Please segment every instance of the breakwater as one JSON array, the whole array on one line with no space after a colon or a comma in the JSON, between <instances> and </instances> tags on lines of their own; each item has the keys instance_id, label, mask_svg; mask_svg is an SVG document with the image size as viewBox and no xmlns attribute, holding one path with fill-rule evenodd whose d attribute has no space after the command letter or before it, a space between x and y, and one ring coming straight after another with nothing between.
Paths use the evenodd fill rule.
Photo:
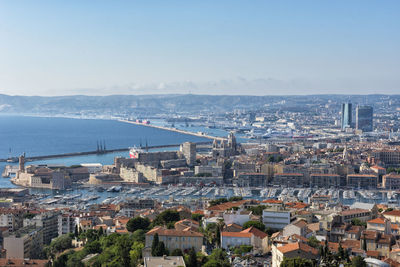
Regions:
<instances>
[{"instance_id":1,"label":"breakwater","mask_svg":"<svg viewBox=\"0 0 400 267\"><path fill-rule=\"evenodd\" d=\"M214 139L219 140L226 140L227 138L208 135L202 132L196 132L198 133L182 130L180 129L167 127L154 125L150 124L141 123L133 121L127 120L120 120L118 121L123 122L137 125L155 128L163 130L171 131L183 134L196 136L214 140Z\"/></svg>"},{"instance_id":2,"label":"breakwater","mask_svg":"<svg viewBox=\"0 0 400 267\"><path fill-rule=\"evenodd\" d=\"M102 154L118 152L129 151L130 147L126 148L110 149L98 151L100 150L81 152L75 152L58 154L48 155L37 156L27 157L24 159L27 161L33 161L49 159L58 158L71 157L88 155L97 154ZM143 147L140 148L142 149L157 149L161 148L178 147L181 145L179 144L170 144L166 145L158 145ZM10 159L0 159L0 162L16 162L17 158L12 158ZM209 141L207 142L196 142L196 145L202 146L203 145L209 145L212 143Z\"/></svg>"}]
</instances>

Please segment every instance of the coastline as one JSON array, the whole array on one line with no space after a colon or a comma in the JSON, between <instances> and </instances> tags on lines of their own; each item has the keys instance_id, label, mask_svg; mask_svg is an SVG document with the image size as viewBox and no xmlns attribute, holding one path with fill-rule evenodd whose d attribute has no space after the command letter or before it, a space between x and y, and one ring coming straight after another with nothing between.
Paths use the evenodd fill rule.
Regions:
<instances>
[{"instance_id":1,"label":"coastline","mask_svg":"<svg viewBox=\"0 0 400 267\"><path fill-rule=\"evenodd\" d=\"M166 127L148 124L140 123L134 121L124 120L118 120L118 121L126 123L128 123L136 125L150 127L162 130L171 131L183 134L196 136L214 140L214 139L222 141L227 139L223 137L219 137L203 134L205 133L197 133L183 130L179 129Z\"/></svg>"}]
</instances>

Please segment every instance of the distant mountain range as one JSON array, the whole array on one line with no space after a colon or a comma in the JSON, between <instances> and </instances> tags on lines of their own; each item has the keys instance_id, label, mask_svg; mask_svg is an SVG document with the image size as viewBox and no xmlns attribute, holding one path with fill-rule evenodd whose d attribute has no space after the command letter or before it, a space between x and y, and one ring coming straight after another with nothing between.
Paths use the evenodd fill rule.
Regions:
<instances>
[{"instance_id":1,"label":"distant mountain range","mask_svg":"<svg viewBox=\"0 0 400 267\"><path fill-rule=\"evenodd\" d=\"M366 103L375 104L389 99L395 104L400 104L400 95L389 96L383 95L358 95L354 96L338 95L282 96L209 95L194 95L190 94L182 95L121 95L99 96L88 96L80 95L51 97L31 96L13 96L0 94L0 114L62 115L73 115L71 116L119 115L150 116L158 114L191 113L220 113L239 109L254 110L267 108L268 109L279 109L302 108L306 109L311 106L320 105L335 102L343 102L351 100L354 103Z\"/></svg>"}]
</instances>

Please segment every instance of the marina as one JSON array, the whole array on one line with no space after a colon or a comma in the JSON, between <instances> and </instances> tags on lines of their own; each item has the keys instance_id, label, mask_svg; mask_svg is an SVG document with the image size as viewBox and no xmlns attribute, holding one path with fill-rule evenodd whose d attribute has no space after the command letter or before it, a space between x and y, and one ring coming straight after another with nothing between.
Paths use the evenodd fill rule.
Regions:
<instances>
[{"instance_id":1,"label":"marina","mask_svg":"<svg viewBox=\"0 0 400 267\"><path fill-rule=\"evenodd\" d=\"M30 189L31 197L36 200L42 205L49 207L73 207L85 210L92 204L118 204L126 201L130 199L155 199L161 202L170 201L181 203L193 200L200 200L204 201L219 198L241 197L244 199L254 199L260 201L270 199L276 199L284 201L293 200L301 201L305 203L310 203L310 198L314 196L325 197L329 198L330 203L341 203L345 205L350 205L356 202L383 204L393 207L400 204L400 192L394 191L364 190L356 190L300 188L267 187L263 188L257 187L232 187L196 186L171 185L167 186L138 187L118 186L114 186L106 187L104 186L77 188L70 191L55 191L40 189Z\"/></svg>"}]
</instances>

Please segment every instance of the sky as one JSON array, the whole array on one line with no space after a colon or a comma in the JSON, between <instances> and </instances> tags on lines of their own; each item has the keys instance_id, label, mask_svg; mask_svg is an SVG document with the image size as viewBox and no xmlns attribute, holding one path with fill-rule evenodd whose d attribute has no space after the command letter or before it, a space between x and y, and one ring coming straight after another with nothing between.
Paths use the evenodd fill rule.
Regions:
<instances>
[{"instance_id":1,"label":"sky","mask_svg":"<svg viewBox=\"0 0 400 267\"><path fill-rule=\"evenodd\" d=\"M313 94L400 94L400 0L337 0L333 1L309 0L265 0L261 1L211 0L186 1L162 0L158 1L82 0L57 1L51 0L0 0L0 94L50 96L55 95L166 94L170 93L268 95Z\"/></svg>"}]
</instances>

